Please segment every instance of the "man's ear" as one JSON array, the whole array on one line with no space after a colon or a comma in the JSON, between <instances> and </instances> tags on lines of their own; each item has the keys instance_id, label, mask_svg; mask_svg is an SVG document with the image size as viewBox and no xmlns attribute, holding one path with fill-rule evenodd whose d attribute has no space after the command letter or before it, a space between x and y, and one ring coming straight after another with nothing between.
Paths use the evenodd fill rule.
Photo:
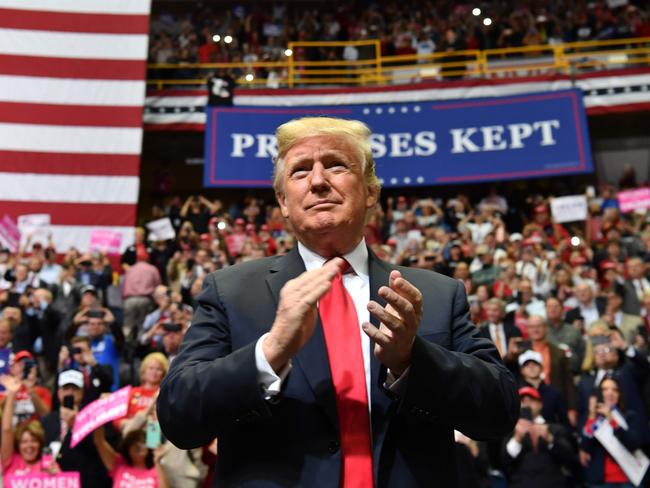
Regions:
<instances>
[{"instance_id":1,"label":"man's ear","mask_svg":"<svg viewBox=\"0 0 650 488\"><path fill-rule=\"evenodd\" d=\"M379 199L380 187L375 185L370 185L367 187L366 208L371 208L375 206Z\"/></svg>"},{"instance_id":2,"label":"man's ear","mask_svg":"<svg viewBox=\"0 0 650 488\"><path fill-rule=\"evenodd\" d=\"M288 208L286 204L286 199L284 193L280 192L276 192L276 198L280 206L283 217L288 218L289 214Z\"/></svg>"}]
</instances>

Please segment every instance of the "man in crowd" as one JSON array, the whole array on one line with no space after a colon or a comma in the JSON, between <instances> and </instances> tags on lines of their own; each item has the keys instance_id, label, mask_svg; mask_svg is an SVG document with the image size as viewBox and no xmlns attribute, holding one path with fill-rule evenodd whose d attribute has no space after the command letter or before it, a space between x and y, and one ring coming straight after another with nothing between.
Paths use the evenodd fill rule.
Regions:
<instances>
[{"instance_id":1,"label":"man in crowd","mask_svg":"<svg viewBox=\"0 0 650 488\"><path fill-rule=\"evenodd\" d=\"M528 318L526 329L532 345L532 349L540 354L543 359L542 363L545 383L552 385L560 391L567 404L569 411L569 417L571 424L575 426L577 421L576 414L576 393L571 370L565 351L556 346L548 341L547 336L547 328L545 320L541 317L537 316L532 316Z\"/></svg>"},{"instance_id":2,"label":"man in crowd","mask_svg":"<svg viewBox=\"0 0 650 488\"><path fill-rule=\"evenodd\" d=\"M77 369L82 373L84 381L83 399L82 403L85 405L99 398L102 393L110 392L114 380L113 373L113 367L109 364L99 364L92 351L91 346L91 339L86 336L74 336L70 342L70 346L63 346L60 351L59 356L59 373L71 367Z\"/></svg>"},{"instance_id":3,"label":"man in crowd","mask_svg":"<svg viewBox=\"0 0 650 488\"><path fill-rule=\"evenodd\" d=\"M575 327L564 321L564 312L561 301L555 297L547 297L545 306L546 310L547 336L549 341L559 347L567 350L570 355L569 360L572 372L577 375L580 371L585 352L585 342L580 333Z\"/></svg>"},{"instance_id":4,"label":"man in crowd","mask_svg":"<svg viewBox=\"0 0 650 488\"><path fill-rule=\"evenodd\" d=\"M567 312L565 318L566 322L575 326L581 325L587 333L591 325L600 318L605 311L606 305L606 300L601 297L595 297L593 288L588 282L580 283L575 286L575 295L578 303L577 307L572 309Z\"/></svg>"},{"instance_id":5,"label":"man in crowd","mask_svg":"<svg viewBox=\"0 0 650 488\"><path fill-rule=\"evenodd\" d=\"M504 360L509 361L517 358L512 352L513 345L518 341L514 340L521 337L521 332L511 323L504 323L505 311L505 305L503 301L497 298L492 298L486 302L485 306L487 317L487 321L481 325L480 332L482 336L491 340L495 345L500 355Z\"/></svg>"},{"instance_id":6,"label":"man in crowd","mask_svg":"<svg viewBox=\"0 0 650 488\"><path fill-rule=\"evenodd\" d=\"M153 308L152 296L157 286L161 284L160 274L157 268L147 262L148 255L137 255L135 264L127 268L125 272L122 293L124 300L124 324L123 322L124 336L128 338L136 337L141 327L145 317Z\"/></svg>"},{"instance_id":7,"label":"man in crowd","mask_svg":"<svg viewBox=\"0 0 650 488\"><path fill-rule=\"evenodd\" d=\"M527 386L519 389L521 400L521 416L512 435L506 443L504 456L508 472L509 486L515 488L541 488L566 486L566 478L563 471L575 469L577 462L575 451L572 447L566 430L560 425L549 421L542 415L543 407L543 401L541 395L535 388Z\"/></svg>"},{"instance_id":8,"label":"man in crowd","mask_svg":"<svg viewBox=\"0 0 650 488\"><path fill-rule=\"evenodd\" d=\"M73 448L70 446L74 421L81 408L86 405L83 401L84 396L84 376L80 371L73 369L66 369L59 373L58 377L56 394L58 399L59 408L53 411L41 420L45 434L45 442L56 456L56 461L62 471L79 471L82 486L110 488L112 483L95 447L91 435L85 438Z\"/></svg>"},{"instance_id":9,"label":"man in crowd","mask_svg":"<svg viewBox=\"0 0 650 488\"><path fill-rule=\"evenodd\" d=\"M514 382L491 343L480 337L468 319L468 306L461 283L428 271L395 267L380 261L366 248L362 233L367 212L375 206L380 192L369 142L370 130L360 122L325 118L307 118L289 122L278 129L275 186L278 201L300 244L286 256L252 261L222 270L207 277L197 310L183 346L161 388L157 412L164 432L173 443L187 449L208 443L217 435L222 449L216 474L219 486L237 486L262 480L270 486L292 484L300 486L385 486L420 487L434 479L444 487L457 484L452 440L454 427L474 439L500 437L513 427L518 407Z\"/></svg>"},{"instance_id":10,"label":"man in crowd","mask_svg":"<svg viewBox=\"0 0 650 488\"><path fill-rule=\"evenodd\" d=\"M87 337L89 337L92 354L98 364L110 366L113 373L112 390L118 389L119 381L119 370L120 358L119 351L113 336L107 332L104 314L102 311L89 311L87 314Z\"/></svg>"},{"instance_id":11,"label":"man in crowd","mask_svg":"<svg viewBox=\"0 0 650 488\"><path fill-rule=\"evenodd\" d=\"M534 388L539 392L543 404L542 409L542 415L547 421L557 423L563 425L569 430L570 426L567 414L567 403L558 389L551 385L546 383L543 378L543 358L541 354L532 350L527 350L520 355L518 359L520 378L520 387L529 386Z\"/></svg>"},{"instance_id":12,"label":"man in crowd","mask_svg":"<svg viewBox=\"0 0 650 488\"><path fill-rule=\"evenodd\" d=\"M646 277L646 266L643 260L637 257L629 258L626 264L627 278L620 287L623 298L623 303L622 308L625 313L633 315L640 315L641 304L644 294L650 293L650 282Z\"/></svg>"}]
</instances>

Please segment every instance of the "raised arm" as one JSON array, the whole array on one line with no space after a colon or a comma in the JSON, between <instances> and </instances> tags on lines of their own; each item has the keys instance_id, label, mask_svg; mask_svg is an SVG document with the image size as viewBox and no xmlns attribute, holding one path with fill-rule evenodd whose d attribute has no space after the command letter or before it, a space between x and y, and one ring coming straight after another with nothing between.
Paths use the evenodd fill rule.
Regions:
<instances>
[{"instance_id":1,"label":"raised arm","mask_svg":"<svg viewBox=\"0 0 650 488\"><path fill-rule=\"evenodd\" d=\"M17 379L8 375L4 375L0 377L0 382L4 387L6 391L6 398L2 415L2 438L0 450L0 455L3 467L9 461L14 451L14 442L13 419L16 395L21 386L21 382Z\"/></svg>"},{"instance_id":2,"label":"raised arm","mask_svg":"<svg viewBox=\"0 0 650 488\"><path fill-rule=\"evenodd\" d=\"M109 472L113 470L116 458L116 453L106 439L104 426L101 426L93 432L93 440L103 464Z\"/></svg>"}]
</instances>

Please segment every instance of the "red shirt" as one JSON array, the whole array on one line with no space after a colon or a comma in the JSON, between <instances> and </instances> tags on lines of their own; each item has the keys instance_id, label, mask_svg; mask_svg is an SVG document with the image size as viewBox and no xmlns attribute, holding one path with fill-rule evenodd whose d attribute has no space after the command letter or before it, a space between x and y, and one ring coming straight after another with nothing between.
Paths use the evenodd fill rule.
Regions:
<instances>
[{"instance_id":1,"label":"red shirt","mask_svg":"<svg viewBox=\"0 0 650 488\"><path fill-rule=\"evenodd\" d=\"M15 398L14 411L14 426L33 420L38 420L39 418L27 388L23 385L17 393ZM35 386L34 390L41 399L48 409L51 409L52 401L51 394L46 388L39 386ZM6 392L2 392L0 395L0 399L4 402L6 396Z\"/></svg>"},{"instance_id":2,"label":"red shirt","mask_svg":"<svg viewBox=\"0 0 650 488\"><path fill-rule=\"evenodd\" d=\"M155 396L159 390L159 388L152 389L143 387L133 387L130 392L129 399L129 405L126 417L115 420L113 425L120 431L120 423L124 420L132 418L139 412L146 410L155 400Z\"/></svg>"}]
</instances>

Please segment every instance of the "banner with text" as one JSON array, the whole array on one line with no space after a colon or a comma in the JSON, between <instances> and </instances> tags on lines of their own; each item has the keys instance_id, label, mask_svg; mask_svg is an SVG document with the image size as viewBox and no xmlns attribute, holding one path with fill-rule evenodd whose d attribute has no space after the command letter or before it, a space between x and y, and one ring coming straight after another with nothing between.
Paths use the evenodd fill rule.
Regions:
<instances>
[{"instance_id":1,"label":"banner with text","mask_svg":"<svg viewBox=\"0 0 650 488\"><path fill-rule=\"evenodd\" d=\"M70 447L73 448L89 434L102 425L113 420L123 417L127 414L129 403L129 397L132 386L126 386L107 396L94 401L82 409L76 416L74 422Z\"/></svg>"},{"instance_id":2,"label":"banner with text","mask_svg":"<svg viewBox=\"0 0 650 488\"><path fill-rule=\"evenodd\" d=\"M7 476L3 483L6 488L81 488L80 472L62 472L54 475L42 473L36 473L23 475Z\"/></svg>"},{"instance_id":3,"label":"banner with text","mask_svg":"<svg viewBox=\"0 0 650 488\"><path fill-rule=\"evenodd\" d=\"M576 90L457 102L374 104L327 107L278 108L258 107L209 108L205 136L204 186L209 187L267 187L271 185L273 165L271 160L278 154L274 133L279 125L294 118L315 115L361 120L372 129L371 143L378 177L384 186L419 186L530 178L592 172L593 168L588 134L581 92Z\"/></svg>"}]
</instances>

